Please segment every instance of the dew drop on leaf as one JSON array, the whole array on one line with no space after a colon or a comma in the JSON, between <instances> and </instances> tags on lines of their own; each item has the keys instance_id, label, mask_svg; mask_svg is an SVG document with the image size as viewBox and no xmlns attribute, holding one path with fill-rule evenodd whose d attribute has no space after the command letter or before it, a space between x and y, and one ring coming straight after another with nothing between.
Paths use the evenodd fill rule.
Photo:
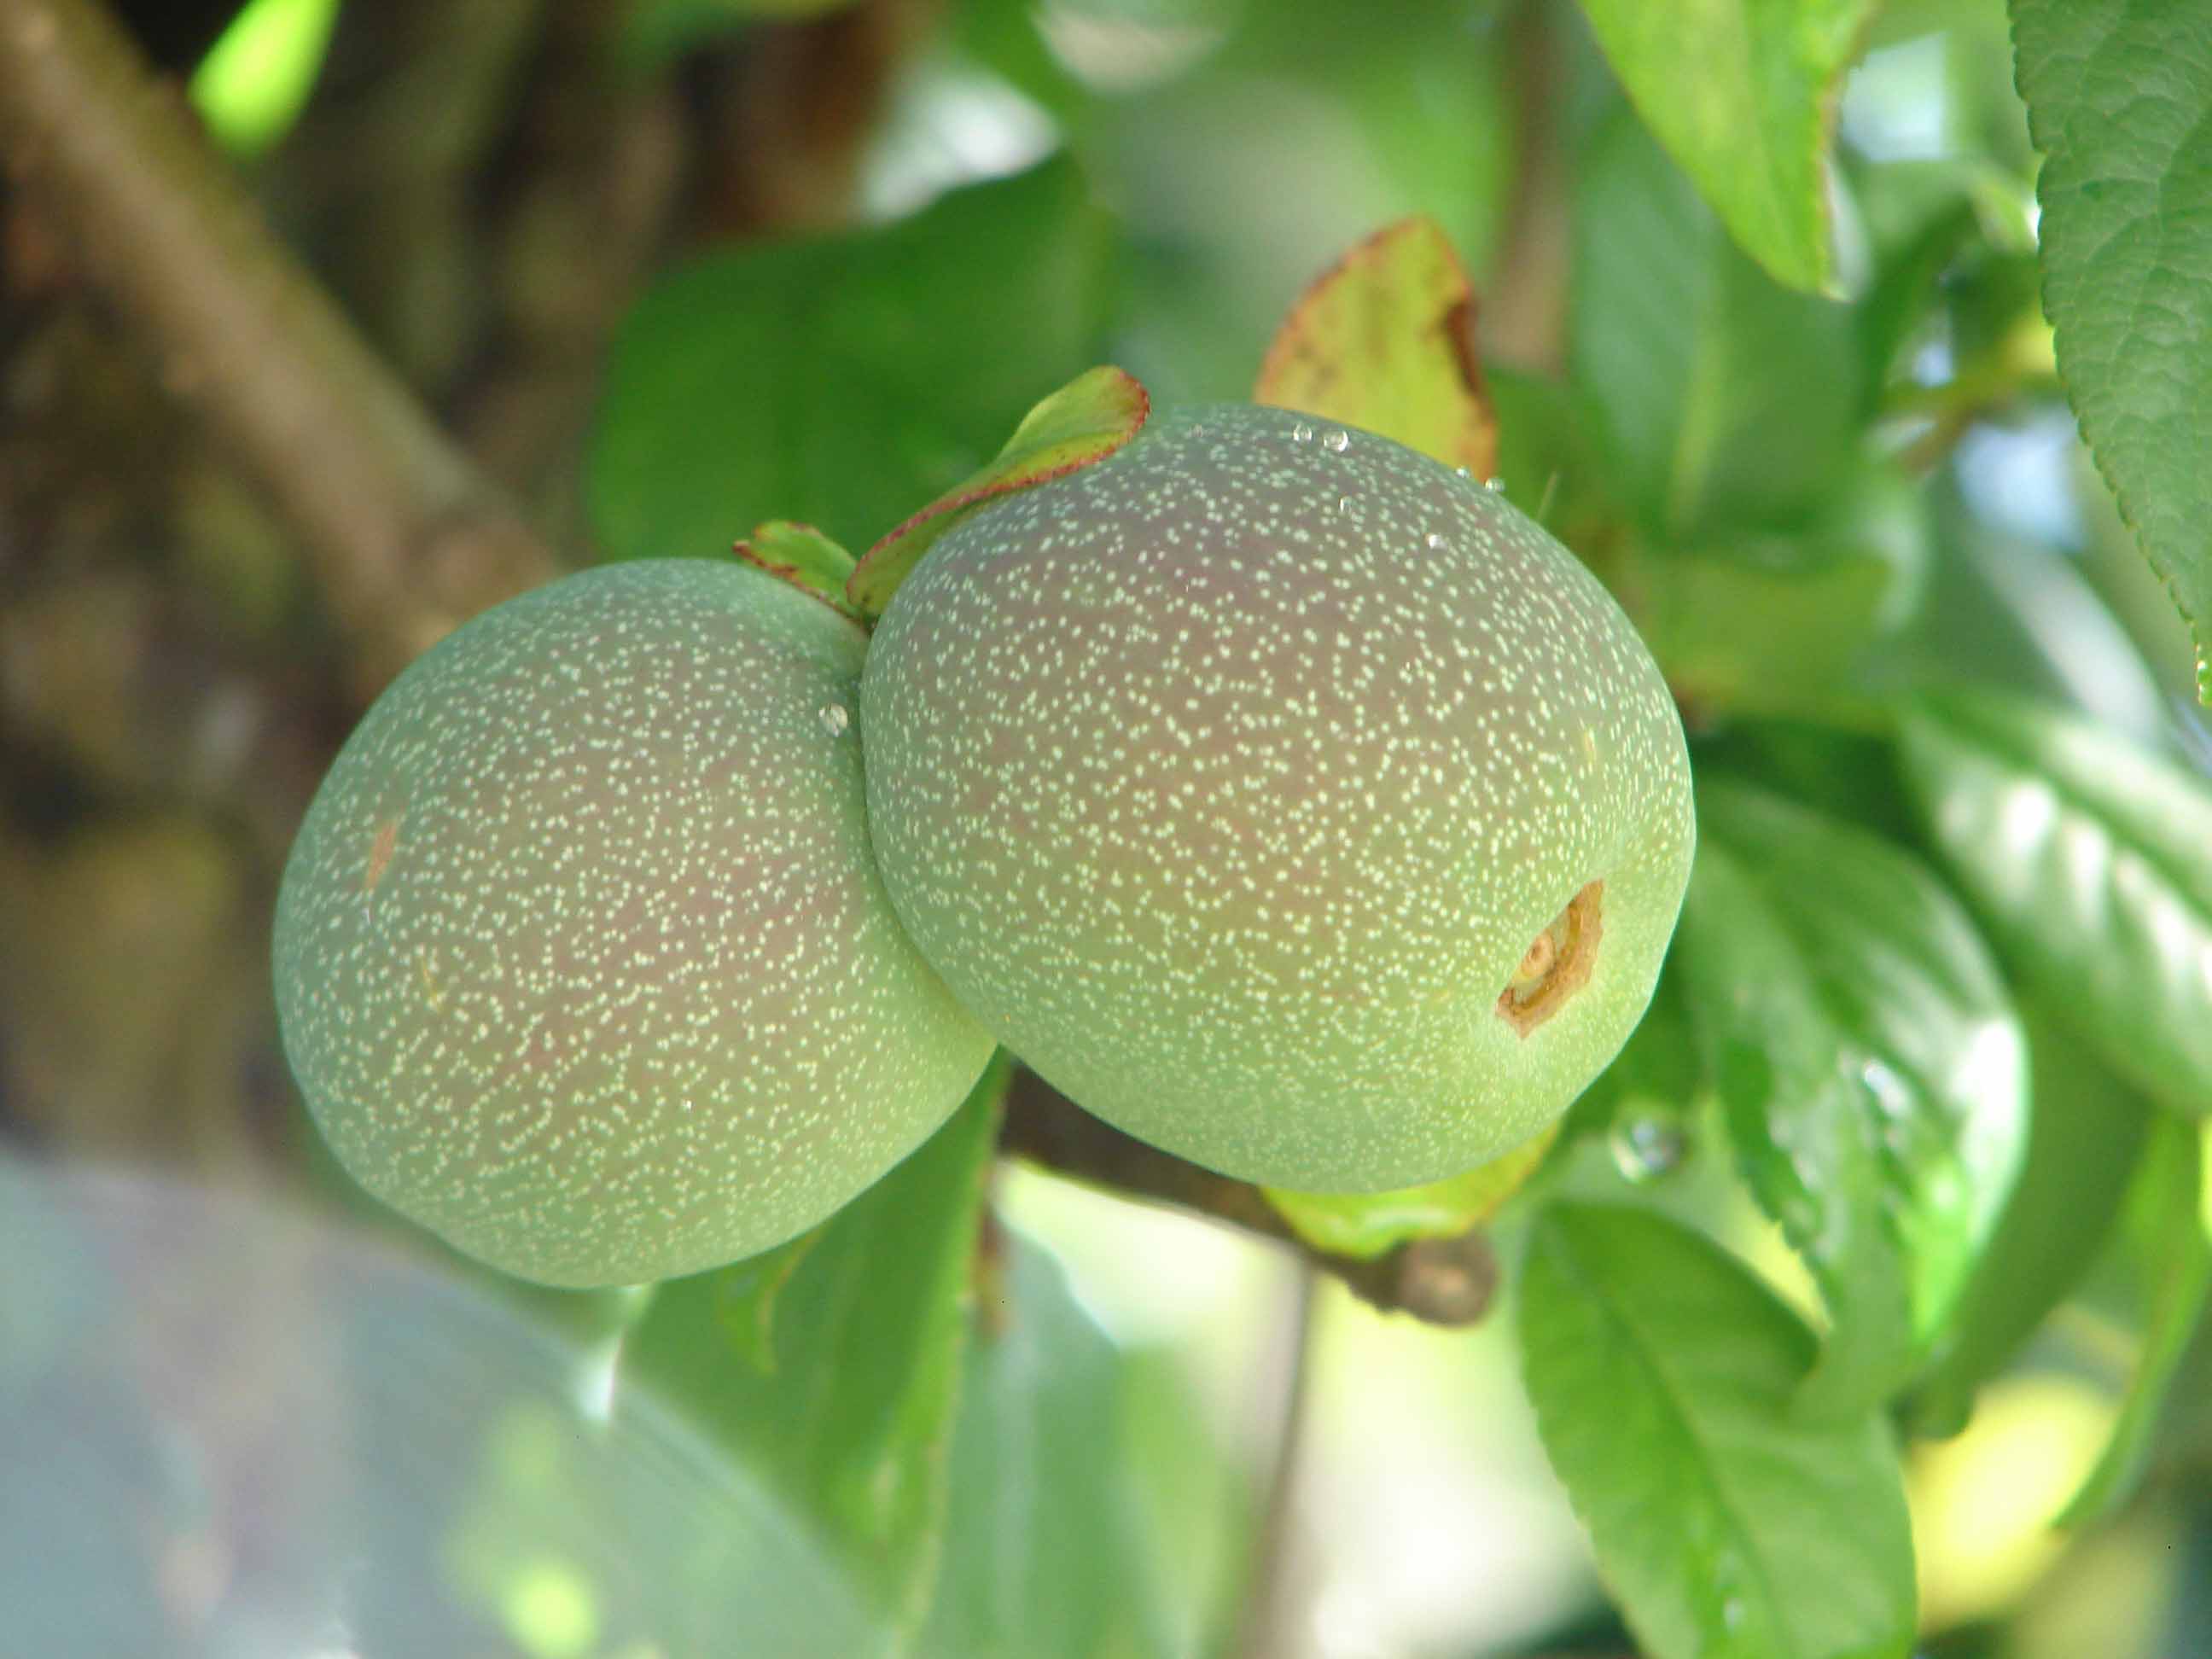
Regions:
<instances>
[{"instance_id":1,"label":"dew drop on leaf","mask_svg":"<svg viewBox=\"0 0 2212 1659\"><path fill-rule=\"evenodd\" d=\"M1668 1174L1680 1164L1687 1151L1687 1138L1680 1124L1668 1116L1642 1115L1627 1118L1615 1124L1608 1137L1608 1148L1623 1177L1633 1183L1643 1184Z\"/></svg>"}]
</instances>

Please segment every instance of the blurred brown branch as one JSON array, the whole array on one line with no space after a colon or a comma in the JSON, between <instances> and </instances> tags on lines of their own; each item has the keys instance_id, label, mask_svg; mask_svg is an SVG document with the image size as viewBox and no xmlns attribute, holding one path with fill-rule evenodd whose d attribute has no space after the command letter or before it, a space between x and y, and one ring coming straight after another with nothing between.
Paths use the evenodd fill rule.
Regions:
<instances>
[{"instance_id":1,"label":"blurred brown branch","mask_svg":"<svg viewBox=\"0 0 2212 1659\"><path fill-rule=\"evenodd\" d=\"M163 386L208 419L296 532L367 684L378 683L475 610L555 574L554 555L441 432L271 232L234 178L209 149L174 88L159 79L113 19L93 0L0 0L0 143L12 185L27 192L80 258L85 273L156 359Z\"/></svg>"},{"instance_id":2,"label":"blurred brown branch","mask_svg":"<svg viewBox=\"0 0 2212 1659\"><path fill-rule=\"evenodd\" d=\"M1404 1244L1372 1261L1334 1255L1304 1243L1254 1185L1215 1174L1136 1139L1081 1110L1036 1074L1018 1070L1008 1096L1001 1150L1043 1166L1132 1197L1193 1211L1292 1247L1320 1270L1341 1280L1355 1295L1382 1311L1402 1312L1439 1327L1470 1326L1485 1316L1497 1285L1497 1266L1486 1238L1480 1232Z\"/></svg>"}]
</instances>

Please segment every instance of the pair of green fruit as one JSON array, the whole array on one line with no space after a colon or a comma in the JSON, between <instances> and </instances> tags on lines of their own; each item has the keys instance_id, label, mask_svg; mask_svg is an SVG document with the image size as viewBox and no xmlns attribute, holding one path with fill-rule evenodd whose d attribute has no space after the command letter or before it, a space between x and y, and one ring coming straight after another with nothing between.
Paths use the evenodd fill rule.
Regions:
<instances>
[{"instance_id":1,"label":"pair of green fruit","mask_svg":"<svg viewBox=\"0 0 2212 1659\"><path fill-rule=\"evenodd\" d=\"M690 561L626 564L576 575L496 608L424 655L374 706L318 793L285 872L276 932L276 986L289 1059L339 1160L373 1193L467 1252L527 1279L588 1286L686 1274L768 1249L822 1220L877 1179L948 1117L1001 1042L1085 1108L1152 1144L1238 1177L1307 1190L1386 1190L1450 1176L1526 1141L1559 1115L1641 1018L1680 903L1693 841L1684 738L1664 682L1624 615L1571 554L1481 483L1389 441L1258 406L1165 413L1108 459L987 506L936 541L870 635L830 607L745 565Z\"/></svg>"}]
</instances>

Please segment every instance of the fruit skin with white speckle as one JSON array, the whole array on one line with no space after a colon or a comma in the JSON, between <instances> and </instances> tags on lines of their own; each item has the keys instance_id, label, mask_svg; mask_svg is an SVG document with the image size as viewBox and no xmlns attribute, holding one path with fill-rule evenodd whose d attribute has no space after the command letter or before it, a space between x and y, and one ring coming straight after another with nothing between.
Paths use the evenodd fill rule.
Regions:
<instances>
[{"instance_id":1,"label":"fruit skin with white speckle","mask_svg":"<svg viewBox=\"0 0 2212 1659\"><path fill-rule=\"evenodd\" d=\"M913 950L892 915L867 846L855 709L866 638L859 627L795 590L738 563L670 561L618 565L574 575L510 601L458 629L395 680L348 741L315 798L289 858L279 899L273 963L284 1047L311 1110L343 1165L371 1192L467 1253L524 1278L573 1287L639 1282L707 1268L770 1248L823 1219L886 1171L951 1115L983 1070L994 1046Z\"/></svg>"},{"instance_id":2,"label":"fruit skin with white speckle","mask_svg":"<svg viewBox=\"0 0 2212 1659\"><path fill-rule=\"evenodd\" d=\"M894 596L870 645L862 690L871 832L892 902L925 956L993 1034L1079 1104L1150 1143L1233 1176L1304 1190L1377 1191L1440 1179L1511 1149L1553 1121L1618 1050L1645 1009L1687 884L1694 835L1685 738L1664 679L1619 606L1564 547L1482 484L1388 440L1266 407L1226 405L1168 412L1107 461L997 503L945 534Z\"/></svg>"}]
</instances>

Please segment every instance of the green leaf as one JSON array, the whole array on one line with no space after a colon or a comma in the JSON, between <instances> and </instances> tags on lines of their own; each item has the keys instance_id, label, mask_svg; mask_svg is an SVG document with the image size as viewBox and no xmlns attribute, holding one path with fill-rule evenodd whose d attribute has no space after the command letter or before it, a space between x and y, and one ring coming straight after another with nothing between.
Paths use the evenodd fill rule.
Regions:
<instances>
[{"instance_id":1,"label":"green leaf","mask_svg":"<svg viewBox=\"0 0 2212 1659\"><path fill-rule=\"evenodd\" d=\"M2212 1127L2164 1119L2156 1122L2132 1199L2142 1237L2137 1250L2148 1282L2142 1349L2113 1436L2099 1462L2058 1520L2060 1526L2081 1526L2110 1513L2130 1495L2141 1477L2167 1394L2212 1291Z\"/></svg>"},{"instance_id":2,"label":"green leaf","mask_svg":"<svg viewBox=\"0 0 2212 1659\"><path fill-rule=\"evenodd\" d=\"M1620 1053L1577 1100L1562 1125L1562 1137L1570 1141L1586 1133L1614 1133L1616 1148L1626 1139L1628 1173L1647 1178L1671 1171L1688 1146L1687 1122L1698 1103L1710 1094L1711 1083L1684 994L1679 953L1670 949L1646 1012ZM1646 1133L1659 1137L1654 1145L1639 1144Z\"/></svg>"},{"instance_id":3,"label":"green leaf","mask_svg":"<svg viewBox=\"0 0 2212 1659\"><path fill-rule=\"evenodd\" d=\"M1840 292L1829 197L1832 131L1840 83L1878 7L1877 0L1694 0L1663 7L1641 0L1583 0L1601 46L1644 121L1725 222L1737 243L1782 284L1832 294Z\"/></svg>"},{"instance_id":4,"label":"green leaf","mask_svg":"<svg viewBox=\"0 0 2212 1659\"><path fill-rule=\"evenodd\" d=\"M1807 511L1850 462L1866 373L1850 310L1778 289L1733 246L1689 186L1626 112L1618 112L1591 137L1574 198L1575 283L1569 301L1571 380L1595 410L1622 490L1671 544L1741 522L1784 522Z\"/></svg>"},{"instance_id":5,"label":"green leaf","mask_svg":"<svg viewBox=\"0 0 2212 1659\"><path fill-rule=\"evenodd\" d=\"M1398 221L1356 246L1310 287L1285 317L1261 365L1252 401L1299 410L1376 432L1486 480L1497 462L1498 427L1483 385L1474 331L1474 295L1468 274L1440 225L1426 215Z\"/></svg>"},{"instance_id":6,"label":"green leaf","mask_svg":"<svg viewBox=\"0 0 2212 1659\"><path fill-rule=\"evenodd\" d=\"M1592 429L1598 423L1588 398L1563 382L1501 365L1491 365L1485 371L1486 388L1496 413L1499 430L1496 475L1508 497L1597 568L1606 563L1595 544L1610 535L1620 514L1606 491L1604 467L1593 446Z\"/></svg>"},{"instance_id":7,"label":"green leaf","mask_svg":"<svg viewBox=\"0 0 2212 1659\"><path fill-rule=\"evenodd\" d=\"M1954 876L2010 958L2118 1072L2170 1109L2198 1115L2212 1112L2212 793L2200 779L2097 726L2039 703L1983 689L1963 689L1914 699L1904 710L1901 752L1914 803Z\"/></svg>"},{"instance_id":8,"label":"green leaf","mask_svg":"<svg viewBox=\"0 0 2212 1659\"><path fill-rule=\"evenodd\" d=\"M975 509L994 498L1060 477L1104 459L1133 438L1149 416L1150 398L1142 385L1117 368L1100 367L1088 371L1033 406L989 464L910 516L878 541L850 572L844 591L851 611L869 618L881 616L899 585L939 537Z\"/></svg>"},{"instance_id":9,"label":"green leaf","mask_svg":"<svg viewBox=\"0 0 2212 1659\"><path fill-rule=\"evenodd\" d=\"M1261 1193L1304 1242L1326 1253L1363 1260L1376 1259L1398 1246L1420 1238L1459 1237L1488 1223L1540 1164L1559 1130L1556 1124L1528 1143L1457 1176L1413 1188L1376 1193L1305 1193L1263 1186Z\"/></svg>"},{"instance_id":10,"label":"green leaf","mask_svg":"<svg viewBox=\"0 0 2212 1659\"><path fill-rule=\"evenodd\" d=\"M1964 1426L1976 1389L2003 1370L2047 1316L2077 1285L2111 1233L2142 1152L2150 1108L2046 1012L2029 1009L2030 1074L2033 1079L2028 1146L2020 1179L1924 1376L1914 1389L1908 1417L1918 1431L1943 1434Z\"/></svg>"},{"instance_id":11,"label":"green leaf","mask_svg":"<svg viewBox=\"0 0 2212 1659\"><path fill-rule=\"evenodd\" d=\"M1871 467L1822 504L1816 518L1786 532L1746 533L1688 553L1632 560L1618 579L1620 592L1681 703L1703 721L1741 714L1807 714L1836 707L1848 696L1850 677L1873 642L1894 629L1910 610L1926 554L1927 531L1920 494L1899 474Z\"/></svg>"},{"instance_id":12,"label":"green leaf","mask_svg":"<svg viewBox=\"0 0 2212 1659\"><path fill-rule=\"evenodd\" d=\"M974 1338L952 1455L951 1497L942 1579L917 1651L927 1659L1039 1659L1058 1654L1134 1658L1164 1651L1158 1591L1139 1532L1121 1396L1122 1356L1072 1296L1060 1267L1042 1249L1015 1236L1002 1274L1003 1303L987 1309Z\"/></svg>"},{"instance_id":13,"label":"green leaf","mask_svg":"<svg viewBox=\"0 0 2212 1659\"><path fill-rule=\"evenodd\" d=\"M957 1400L975 1238L1007 1068L1001 1059L945 1127L836 1216L793 1261L789 1246L763 1269L752 1262L666 1283L627 1346L627 1378L670 1397L813 1522L880 1609L898 1626L911 1629L926 1612L946 1514L946 1463ZM763 1339L763 1289L775 1285L772 1324Z\"/></svg>"},{"instance_id":14,"label":"green leaf","mask_svg":"<svg viewBox=\"0 0 2212 1659\"><path fill-rule=\"evenodd\" d=\"M1538 1218L1530 1240L1517 1299L1526 1379L1544 1447L1590 1534L1600 1571L1652 1659L1863 1659L1904 1655L1914 1631L1914 1565L1900 1473L1885 1428L1871 1413L1809 1425L1793 1409L1817 1350L1812 1333L1745 1267L1702 1236L1644 1210L1590 1205L1556 1205Z\"/></svg>"},{"instance_id":15,"label":"green leaf","mask_svg":"<svg viewBox=\"0 0 2212 1659\"><path fill-rule=\"evenodd\" d=\"M2212 12L2201 6L2128 0L2012 0L2017 76L2036 147L2047 158L2039 178L2045 307L2055 330L2058 367L2092 453L2151 562L2166 582L2197 640L2200 695L2212 697L2212 561L2203 530L2212 513Z\"/></svg>"},{"instance_id":16,"label":"green leaf","mask_svg":"<svg viewBox=\"0 0 2212 1659\"><path fill-rule=\"evenodd\" d=\"M856 565L849 552L811 526L780 520L762 524L733 548L737 556L856 621L864 619L846 597L846 585Z\"/></svg>"},{"instance_id":17,"label":"green leaf","mask_svg":"<svg viewBox=\"0 0 2212 1659\"><path fill-rule=\"evenodd\" d=\"M1894 738L1887 730L1860 730L1791 717L1753 717L1735 720L1711 738L1700 741L1693 755L1694 766L1715 768L1781 793L1829 817L1856 824L1893 841L1914 845L1919 830L1905 801Z\"/></svg>"},{"instance_id":18,"label":"green leaf","mask_svg":"<svg viewBox=\"0 0 2212 1659\"><path fill-rule=\"evenodd\" d=\"M1740 1158L1754 1195L1814 1269L1836 1322L1814 1401L1822 1409L1863 1406L1893 1391L1926 1350L1956 1304L2014 1182L2027 1136L2025 1038L1995 964L1961 907L1917 859L1867 834L1741 783L1710 779L1700 786L1700 852L1683 919L1686 984Z\"/></svg>"},{"instance_id":19,"label":"green leaf","mask_svg":"<svg viewBox=\"0 0 2212 1659\"><path fill-rule=\"evenodd\" d=\"M750 244L713 255L659 282L631 313L618 337L586 463L587 507L604 552L615 558L710 554L764 519L799 520L846 546L863 546L988 462L1045 386L1072 379L1096 359L1106 307L1110 228L1073 165L1062 159L1018 176L953 192L919 216L882 228L830 237Z\"/></svg>"}]
</instances>

